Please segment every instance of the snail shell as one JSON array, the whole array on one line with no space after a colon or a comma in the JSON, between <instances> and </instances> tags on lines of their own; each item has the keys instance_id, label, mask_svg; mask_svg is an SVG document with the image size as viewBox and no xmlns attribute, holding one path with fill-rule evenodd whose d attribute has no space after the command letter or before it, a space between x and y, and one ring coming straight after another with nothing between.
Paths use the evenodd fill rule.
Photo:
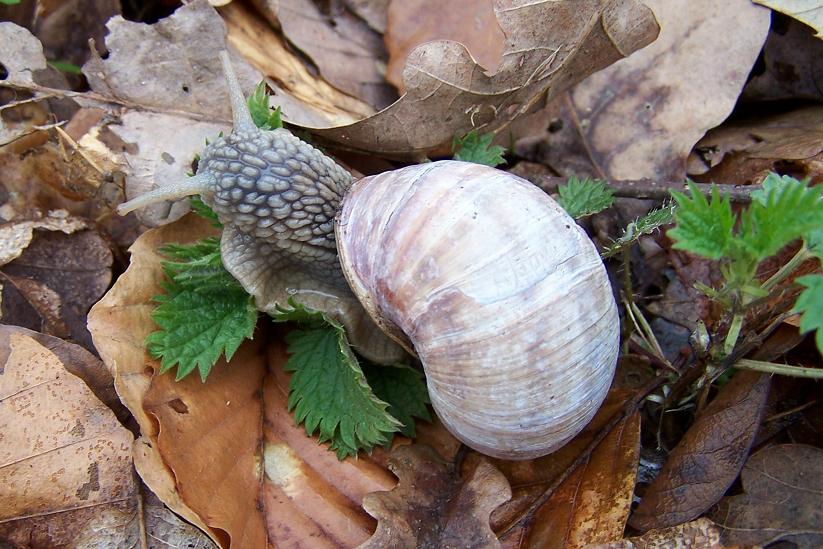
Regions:
<instances>
[{"instance_id":1,"label":"snail shell","mask_svg":"<svg viewBox=\"0 0 823 549\"><path fill-rule=\"evenodd\" d=\"M438 416L456 437L479 452L506 459L526 459L546 454L562 446L588 423L604 399L613 377L619 342L618 314L606 272L594 245L568 214L542 191L514 175L485 166L453 161L442 161L405 168L361 179L349 189L337 218L336 235L343 270L355 294L381 328L420 357L425 370L431 401Z\"/></svg>"}]
</instances>

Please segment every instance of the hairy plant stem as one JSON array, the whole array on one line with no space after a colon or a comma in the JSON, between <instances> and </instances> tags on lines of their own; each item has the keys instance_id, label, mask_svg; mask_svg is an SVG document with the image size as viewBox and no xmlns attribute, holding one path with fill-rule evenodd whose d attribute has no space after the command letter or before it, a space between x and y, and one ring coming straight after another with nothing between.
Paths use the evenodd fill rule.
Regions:
<instances>
[{"instance_id":1,"label":"hairy plant stem","mask_svg":"<svg viewBox=\"0 0 823 549\"><path fill-rule=\"evenodd\" d=\"M615 196L633 198L662 200L671 197L671 191L686 192L688 189L685 182L661 182L648 179L632 180L608 180L604 178L605 183L613 192ZM759 185L703 184L697 183L696 188L707 197L711 196L711 188L716 187L722 195L727 195L732 202L747 203L751 202L751 193L763 189ZM525 173L524 177L545 191L551 193L555 192L559 186L567 183L568 178L555 176L535 175L531 176Z\"/></svg>"},{"instance_id":2,"label":"hairy plant stem","mask_svg":"<svg viewBox=\"0 0 823 549\"><path fill-rule=\"evenodd\" d=\"M808 249L804 242L796 254L783 266L761 285L763 289L770 291L789 276L803 263L814 256Z\"/></svg>"},{"instance_id":3,"label":"hairy plant stem","mask_svg":"<svg viewBox=\"0 0 823 549\"><path fill-rule=\"evenodd\" d=\"M741 359L733 364L734 368L745 369L788 376L815 379L823 379L823 369L803 367L748 359Z\"/></svg>"}]
</instances>

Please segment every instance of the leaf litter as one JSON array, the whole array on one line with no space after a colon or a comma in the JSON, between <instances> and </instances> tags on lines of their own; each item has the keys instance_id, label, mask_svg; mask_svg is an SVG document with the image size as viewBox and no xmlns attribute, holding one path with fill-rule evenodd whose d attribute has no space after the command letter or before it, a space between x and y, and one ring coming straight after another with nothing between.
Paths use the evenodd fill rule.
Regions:
<instances>
[{"instance_id":1,"label":"leaf litter","mask_svg":"<svg viewBox=\"0 0 823 549\"><path fill-rule=\"evenodd\" d=\"M34 248L46 227L25 226L53 197L69 198L72 214L102 220L106 225L76 229L86 234L118 229L106 221L105 190L110 204L120 201L110 166L128 179L127 192L137 192L135 176L149 182L185 176L204 140L227 127L227 103L219 98L223 80L212 60L227 36L248 89L261 78L250 66L271 77L272 103L283 105L284 119L312 129L319 142L396 158L420 158L475 130L503 145L513 116L537 109L567 85L647 44L657 31L652 16L663 24L660 41L580 84L550 109L532 113L530 123L569 143L539 157L548 173L676 180L684 175L688 151L707 163L700 177L731 183L759 182L775 169L818 180L822 171L814 139L816 114L786 103L786 124L777 116L742 125L739 104L728 124L720 121L730 113L752 66L751 90L782 93L781 99L808 96L807 62L797 57L798 87L787 86L772 56L761 74L754 60L765 38L769 11L742 0L727 8L690 4L686 10L649 1L650 11L635 2L589 2L574 13L562 11L569 3L490 3L506 38L502 64L475 63L464 46L440 42L425 44L410 53L406 94L382 112L373 112L388 103L366 92L359 74L344 74L356 87L335 78L320 50L308 54L319 71L294 46L315 31L298 17L284 33L275 14L235 1L215 11L200 0L151 26L115 19L110 23L106 59L95 57L85 67L94 92L72 98L81 105L107 108L106 116L72 135L77 147L60 137L43 146L41 124L60 109L45 100L59 88L45 71L35 39L6 23L0 24L33 53L28 67L0 61L12 77L5 82L29 99L2 113L15 141L3 149L5 170L18 178L22 166L39 168L38 185L12 187L0 212L17 238L9 258ZM289 381L282 330L265 328L239 349L231 365L218 364L207 385L189 379L175 385L144 352L144 337L152 330L150 302L162 277L156 246L165 241L185 242L210 230L204 223L186 217L137 242L131 268L90 316L90 325L113 380L98 372L84 379L110 407L112 382L141 429L132 456L139 473L168 506L204 531L220 546L265 546L266 539L298 544L317 539L352 547L404 520L409 505L378 504L379 522L363 510L397 484L386 463L398 456L424 453L420 443L341 462L297 427L286 410ZM453 511L423 536L455 532L462 543L473 533L494 546L496 531L505 547L604 544L609 547L694 545L719 548L716 530L705 518L622 540L638 466L639 415L620 405L633 397L613 393L613 400L578 440L553 457L515 465L496 461L480 484L462 484L458 490L488 489L498 495L485 502L468 496L470 510ZM681 342L642 348L635 336L626 344L647 364L670 371L663 392L643 407L643 449L668 458L659 481L681 497L656 514L654 484L643 493L633 519L645 529L703 514L734 479L760 426L759 396L720 411L737 419L710 421L747 375L717 380L719 389L694 392L686 360L701 351ZM634 269L655 255L674 261L675 272L645 274L644 289L658 285L668 296L664 309L640 302L643 313L657 312L694 329L702 319L713 333L725 324L718 307L690 288L695 279L718 283L708 268L682 252L670 252L671 241L658 231L631 240ZM739 542L728 533L776 523L783 538L812 547L801 517L779 519L758 508L757 461L769 448L751 456L742 476L744 494L720 500L728 515L714 513L727 543L764 543L763 538ZM30 308L40 312L37 329L68 337L59 292L28 274L6 273L6 286L28 289ZM324 32L345 20L376 33L403 23L391 20L389 2L366 4L352 0L319 7ZM457 443L438 423L417 425L418 442L435 445L441 457L415 458L418 476L451 471L442 483L455 487ZM76 194L67 180L55 181L50 195L41 194L47 158L60 158L52 172L65 170L65 146L102 167L100 160L115 161L87 176ZM782 321L792 304L774 295L746 322L740 348L752 350L770 322L796 332L796 325ZM796 339L777 353L807 366L819 365L819 357ZM677 28L666 9L676 12L679 23L708 38L671 46L666 34ZM184 214L186 205L165 206L144 222L161 225ZM693 115L685 126L666 124L669 103L679 103ZM564 28L548 40L536 23L550 12ZM151 49L169 54L170 78L159 79ZM671 86L663 103L650 102L641 86ZM819 459L807 451L796 470L812 472ZM703 476L681 479L688 462L702 463ZM521 79L543 61L554 64L532 82ZM676 102L671 97L686 90L679 75L687 73L696 87ZM408 499L437 500L439 492L410 490ZM709 445L729 459L720 464L705 460ZM814 403L806 393L794 405L813 415ZM777 270L791 255L784 250L764 268ZM462 475L480 461L471 451L463 459ZM467 89L448 88L454 77L469 75ZM789 485L801 484L769 463L768 468ZM523 51L518 69L506 61L514 48ZM171 523L176 520L156 502L145 502ZM61 347L29 332L18 332L56 350ZM755 29L745 35L716 31L718 27ZM214 497L222 478L230 479L225 497ZM603 227L599 213L582 222L584 226ZM774 442L790 433L778 427L768 430ZM171 137L191 130L182 149ZM551 57L539 57L539 44L551 44ZM790 460L802 451L776 445ZM796 505L805 512L818 507L801 498ZM589 51L599 43L596 56L583 60L578 52ZM623 123L617 132L605 131L617 116ZM720 124L701 144L693 147L703 132ZM504 485L512 487L513 499L503 503ZM397 491L411 472L400 468ZM630 75L613 87L608 75ZM684 69L696 61L705 72ZM695 488L707 478L713 479L705 490ZM735 38L735 48L716 45ZM211 543L195 536L189 543Z\"/></svg>"}]
</instances>

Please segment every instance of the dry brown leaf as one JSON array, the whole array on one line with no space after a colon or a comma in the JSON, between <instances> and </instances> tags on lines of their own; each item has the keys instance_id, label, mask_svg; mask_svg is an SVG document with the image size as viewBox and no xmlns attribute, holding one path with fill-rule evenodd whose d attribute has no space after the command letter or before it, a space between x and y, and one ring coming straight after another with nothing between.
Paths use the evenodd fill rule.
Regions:
<instances>
[{"instance_id":1,"label":"dry brown leaf","mask_svg":"<svg viewBox=\"0 0 823 549\"><path fill-rule=\"evenodd\" d=\"M546 149L540 159L565 175L570 167L601 178L675 180L684 178L686 159L692 147L706 131L722 122L732 110L766 37L770 22L770 12L745 0L718 2L711 0L650 0L646 2L660 23L662 33L654 43L633 55L589 77L561 100L563 104L553 106L557 120L550 124L546 140ZM582 171L579 164L590 164L589 170ZM574 164L568 157L576 155L579 160Z\"/></svg>"},{"instance_id":2,"label":"dry brown leaf","mask_svg":"<svg viewBox=\"0 0 823 549\"><path fill-rule=\"evenodd\" d=\"M51 336L32 331L18 326L0 325L0 364L7 362L10 349L9 338L14 334L27 337L34 340L57 356L65 369L70 373L82 379L97 398L112 410L121 421L125 421L129 415L120 402L114 389L112 376L105 366L98 358L82 347Z\"/></svg>"},{"instance_id":3,"label":"dry brown leaf","mask_svg":"<svg viewBox=\"0 0 823 549\"><path fill-rule=\"evenodd\" d=\"M61 337L67 337L89 349L93 349L90 335L86 327L86 315L90 308L103 294L110 284L113 255L108 243L95 229L76 230L84 226L84 222L65 218L39 225L35 224L28 229L55 228L59 230L37 230L32 240L19 257L2 267L0 274L3 285L2 315L5 322L22 326ZM69 234L59 231L76 231Z\"/></svg>"},{"instance_id":4,"label":"dry brown leaf","mask_svg":"<svg viewBox=\"0 0 823 549\"><path fill-rule=\"evenodd\" d=\"M821 514L823 507L823 450L805 445L790 444L765 448L751 456L744 467L741 476L745 494L725 498L711 516L721 529L722 539L726 544L767 545L782 541L800 549L821 547L823 543L823 518Z\"/></svg>"},{"instance_id":5,"label":"dry brown leaf","mask_svg":"<svg viewBox=\"0 0 823 549\"><path fill-rule=\"evenodd\" d=\"M823 101L823 41L815 37L812 29L792 18L775 14L770 31L762 51L763 69L754 71L742 94L742 99L748 101L765 101L806 99L814 101Z\"/></svg>"},{"instance_id":6,"label":"dry brown leaf","mask_svg":"<svg viewBox=\"0 0 823 549\"><path fill-rule=\"evenodd\" d=\"M8 74L3 80L10 84L34 84L34 76L36 71L47 69L47 65L42 46L37 38L26 29L10 22L0 22L0 62Z\"/></svg>"},{"instance_id":7,"label":"dry brown leaf","mask_svg":"<svg viewBox=\"0 0 823 549\"><path fill-rule=\"evenodd\" d=\"M618 542L587 545L585 549L716 549L723 549L718 528L708 519L701 518L694 521L669 528L657 530L652 530L641 536L628 538Z\"/></svg>"},{"instance_id":8,"label":"dry brown leaf","mask_svg":"<svg viewBox=\"0 0 823 549\"><path fill-rule=\"evenodd\" d=\"M823 147L823 107L812 106L768 117L758 117L721 126L711 131L696 144L689 158L688 170L691 175L703 175L702 179L719 177L718 181L757 183L780 164L785 167L790 160L799 169L806 167L801 177L812 175L823 175L822 159Z\"/></svg>"},{"instance_id":9,"label":"dry brown leaf","mask_svg":"<svg viewBox=\"0 0 823 549\"><path fill-rule=\"evenodd\" d=\"M88 222L82 219L66 215L65 211L49 211L46 216L38 219L15 221L0 225L0 266L3 266L20 256L33 240L35 230L60 231L69 234L88 227Z\"/></svg>"},{"instance_id":10,"label":"dry brown leaf","mask_svg":"<svg viewBox=\"0 0 823 549\"><path fill-rule=\"evenodd\" d=\"M631 393L621 389L612 389L603 405L588 426L568 444L553 454L533 460L518 462L494 460L494 464L502 471L512 486L513 497L492 514L492 527L496 532L505 531L500 537L505 548L518 549L528 547L580 547L586 543L621 539L632 499L639 447L639 418L635 416L619 422L593 452L588 462L578 467L555 491L553 496L538 509L535 520L526 521L520 520L533 504L554 481L557 477L567 471L585 448L615 414L620 413ZM509 527L519 521L518 526Z\"/></svg>"},{"instance_id":11,"label":"dry brown leaf","mask_svg":"<svg viewBox=\"0 0 823 549\"><path fill-rule=\"evenodd\" d=\"M142 526L145 531L149 549L161 549L165 548L174 549L217 549L217 545L212 542L203 532L182 520L168 509L153 493L146 492L143 499L143 517Z\"/></svg>"},{"instance_id":12,"label":"dry brown leaf","mask_svg":"<svg viewBox=\"0 0 823 549\"><path fill-rule=\"evenodd\" d=\"M185 179L192 170L193 159L204 149L207 140L215 140L221 132L228 133L231 125L189 120L168 114L133 111L125 113L121 118L120 124L108 126L112 131L129 146L123 153L123 170L126 174L126 198L130 199L145 193L157 187L174 183ZM138 211L137 216L145 225L154 226L168 223L181 217L190 210L188 199L166 202L149 206Z\"/></svg>"},{"instance_id":13,"label":"dry brown leaf","mask_svg":"<svg viewBox=\"0 0 823 549\"><path fill-rule=\"evenodd\" d=\"M817 32L816 37L823 38L823 3L819 0L752 0L757 3L790 16L812 27Z\"/></svg>"},{"instance_id":14,"label":"dry brown leaf","mask_svg":"<svg viewBox=\"0 0 823 549\"><path fill-rule=\"evenodd\" d=\"M94 54L82 68L91 88L98 93L125 101L143 109L168 112L216 122L228 122L231 118L227 89L217 55L224 48L225 25L205 0L198 0L180 8L168 18L162 19L153 25L128 21L120 16L113 17L106 24L108 31L105 41L109 55L105 60ZM250 90L260 78L240 57L235 55L232 60L243 88Z\"/></svg>"},{"instance_id":15,"label":"dry brown leaf","mask_svg":"<svg viewBox=\"0 0 823 549\"><path fill-rule=\"evenodd\" d=\"M157 375L158 363L146 356L142 341L156 328L150 319L152 296L158 293L163 276L157 247L168 242L188 242L214 232L207 221L191 216L142 235L131 249L132 265L89 315L89 325L101 356L114 373L117 392L140 424L143 437L136 445L135 460L143 480L168 506L205 529L222 547L265 547L267 538L271 544L325 543L352 547L368 539L375 522L359 507L364 494L389 489L395 483L378 448L372 455L339 462L334 453L310 438L287 411L288 377L281 369L286 357L282 334L258 333L254 341L241 346L229 366L221 362L214 367L206 384L194 378L175 383L171 375ZM421 439L430 436L452 453L458 444L441 428L435 433L420 427Z\"/></svg>"},{"instance_id":16,"label":"dry brown leaf","mask_svg":"<svg viewBox=\"0 0 823 549\"><path fill-rule=\"evenodd\" d=\"M770 376L753 372L743 371L737 373L698 417L669 456L658 476L647 489L641 502L628 521L631 526L642 531L672 526L694 519L707 510L719 500L739 474L758 428L770 387Z\"/></svg>"},{"instance_id":17,"label":"dry brown leaf","mask_svg":"<svg viewBox=\"0 0 823 549\"><path fill-rule=\"evenodd\" d=\"M648 44L656 35L657 27L651 12L641 4L632 0L569 0L526 2L511 0L496 0L495 7L498 23L507 38L503 60L495 74L489 75L473 60L464 46L453 42L432 42L420 46L409 55L403 77L407 91L399 100L374 116L348 126L318 130L314 133L348 148L382 154L419 158L432 149L451 142L453 138L474 129L484 133L499 130L548 96L554 96L573 83Z\"/></svg>"},{"instance_id":18,"label":"dry brown leaf","mask_svg":"<svg viewBox=\"0 0 823 549\"><path fill-rule=\"evenodd\" d=\"M372 28L381 34L385 32L387 23L387 13L391 0L343 0L345 4L352 12L356 14L368 24Z\"/></svg>"},{"instance_id":19,"label":"dry brown leaf","mask_svg":"<svg viewBox=\"0 0 823 549\"><path fill-rule=\"evenodd\" d=\"M276 32L258 13L240 3L233 2L219 9L220 16L224 19L228 31L227 42L255 67L268 77L267 82L274 94L270 99L270 105L281 107L283 120L294 124L310 127L323 127L349 124L374 113L374 108L361 100L339 91L317 75L315 70L306 66L304 60L287 44L281 34Z\"/></svg>"},{"instance_id":20,"label":"dry brown leaf","mask_svg":"<svg viewBox=\"0 0 823 549\"><path fill-rule=\"evenodd\" d=\"M505 37L499 26L493 9L492 0L462 0L452 1L446 4L438 0L395 0L389 4L388 21L385 38L389 53L389 61L385 78L403 93L405 89L402 77L408 55L416 47L426 42L438 40L454 40L466 46L472 57L489 73L493 73L501 59L505 44Z\"/></svg>"},{"instance_id":21,"label":"dry brown leaf","mask_svg":"<svg viewBox=\"0 0 823 549\"><path fill-rule=\"evenodd\" d=\"M386 82L381 67L385 66L387 57L381 36L338 2L324 3L309 0L255 0L256 5L272 24L280 27L288 40L309 57L325 80L338 89L369 104L378 109L384 108L396 99L396 93Z\"/></svg>"},{"instance_id":22,"label":"dry brown leaf","mask_svg":"<svg viewBox=\"0 0 823 549\"><path fill-rule=\"evenodd\" d=\"M621 538L630 512L640 451L640 414L636 414L616 426L592 454L591 458L577 469L536 513L531 530L521 547L560 548L580 548L592 543L608 542Z\"/></svg>"},{"instance_id":23,"label":"dry brown leaf","mask_svg":"<svg viewBox=\"0 0 823 549\"><path fill-rule=\"evenodd\" d=\"M214 230L206 220L192 214L177 222L145 233L130 247L131 263L126 272L119 277L110 291L92 307L88 315L88 326L96 349L114 377L116 390L123 404L127 407L138 424L142 435L135 443L134 457L137 470L143 480L158 497L175 512L199 527L217 542L218 533L208 528L195 512L188 508L175 491L175 480L170 469L165 465L157 452L158 422L143 409L142 404L155 370L147 362L144 345L145 337L155 329L150 315L154 307L151 300L159 291L159 283L163 280L162 257L157 250L161 245L170 242L187 243L214 234Z\"/></svg>"},{"instance_id":24,"label":"dry brown leaf","mask_svg":"<svg viewBox=\"0 0 823 549\"><path fill-rule=\"evenodd\" d=\"M81 380L68 372L58 357L34 338L15 329L2 341L4 362L0 366L0 484L0 540L16 547L57 547L68 546L122 547L136 544L135 531L130 525L136 514L135 486L131 458L132 436Z\"/></svg>"},{"instance_id":25,"label":"dry brown leaf","mask_svg":"<svg viewBox=\"0 0 823 549\"><path fill-rule=\"evenodd\" d=\"M368 494L363 500L363 507L378 520L377 532L359 549L376 549L388 547L430 548L453 547L492 548L501 547L489 524L489 517L492 511L511 497L511 489L505 477L488 460L476 456L463 465L461 473L457 474L452 463L444 461L431 447L417 444L397 447L389 457L389 466L400 481L392 491Z\"/></svg>"}]
</instances>

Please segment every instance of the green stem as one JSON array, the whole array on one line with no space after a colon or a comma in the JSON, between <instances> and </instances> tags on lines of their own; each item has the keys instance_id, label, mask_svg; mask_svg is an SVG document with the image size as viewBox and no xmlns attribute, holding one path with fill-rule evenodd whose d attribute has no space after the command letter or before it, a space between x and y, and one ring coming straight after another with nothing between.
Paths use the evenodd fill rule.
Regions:
<instances>
[{"instance_id":1,"label":"green stem","mask_svg":"<svg viewBox=\"0 0 823 549\"><path fill-rule=\"evenodd\" d=\"M805 261L813 256L809 251L804 242L801 247L795 255L773 275L760 286L767 291L771 291L774 287L785 279Z\"/></svg>"},{"instance_id":2,"label":"green stem","mask_svg":"<svg viewBox=\"0 0 823 549\"><path fill-rule=\"evenodd\" d=\"M823 369L815 368L802 367L748 359L740 359L734 365L735 368L745 369L788 376L818 379L823 379Z\"/></svg>"},{"instance_id":3,"label":"green stem","mask_svg":"<svg viewBox=\"0 0 823 549\"><path fill-rule=\"evenodd\" d=\"M743 324L744 318L743 314L738 313L733 316L732 321L725 339L723 351L725 356L730 355L733 351L739 337Z\"/></svg>"}]
</instances>

